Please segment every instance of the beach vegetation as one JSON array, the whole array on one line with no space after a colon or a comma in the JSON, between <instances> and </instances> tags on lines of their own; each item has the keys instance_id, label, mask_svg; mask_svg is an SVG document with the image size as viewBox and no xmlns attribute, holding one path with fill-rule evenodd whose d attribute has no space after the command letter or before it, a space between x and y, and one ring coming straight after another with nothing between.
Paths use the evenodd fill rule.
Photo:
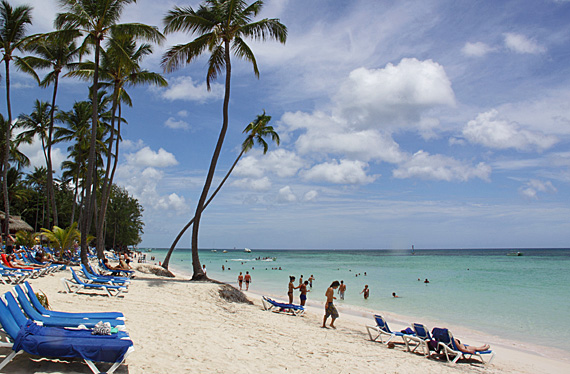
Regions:
<instances>
[{"instance_id":1,"label":"beach vegetation","mask_svg":"<svg viewBox=\"0 0 570 374\"><path fill-rule=\"evenodd\" d=\"M77 222L74 222L73 224L65 229L63 229L55 225L52 230L44 228L41 229L41 233L37 234L45 236L49 240L50 244L59 254L59 258L62 258L65 251L71 249L76 242L80 240L81 235L77 227Z\"/></svg>"},{"instance_id":2,"label":"beach vegetation","mask_svg":"<svg viewBox=\"0 0 570 374\"><path fill-rule=\"evenodd\" d=\"M273 127L269 125L271 118L263 110L263 114L257 116L256 119L247 125L243 132L244 133L248 134L246 138L242 144L241 151L232 165L216 189L204 205L204 209L206 208L221 189L225 183L243 155L253 148L255 144L261 145L263 148L263 152L264 156L268 152L269 146L265 139L269 137L278 145L280 144L280 139L278 134ZM176 237L166 255L162 265L166 269L168 269L170 258L178 242L187 230L194 222L194 218L192 218L183 228Z\"/></svg>"},{"instance_id":3,"label":"beach vegetation","mask_svg":"<svg viewBox=\"0 0 570 374\"><path fill-rule=\"evenodd\" d=\"M209 91L211 87L211 82L217 79L220 74L225 73L225 78L222 125L201 194L196 206L193 225L191 245L192 249L193 280L207 279L199 260L198 251L198 236L201 217L208 195L227 130L229 121L229 106L231 79L231 54L252 64L255 76L259 78L259 71L254 54L244 39L262 40L273 39L285 44L287 36L287 28L277 19L264 19L257 21L252 21L253 17L257 16L263 7L263 1L259 0L249 4L243 0L205 0L196 10L191 7L176 7L168 12L164 19L165 26L164 33L187 32L198 35L188 43L175 45L167 50L162 59L162 65L166 72L172 72L192 62L207 51L210 54L207 67L206 82Z\"/></svg>"}]
</instances>

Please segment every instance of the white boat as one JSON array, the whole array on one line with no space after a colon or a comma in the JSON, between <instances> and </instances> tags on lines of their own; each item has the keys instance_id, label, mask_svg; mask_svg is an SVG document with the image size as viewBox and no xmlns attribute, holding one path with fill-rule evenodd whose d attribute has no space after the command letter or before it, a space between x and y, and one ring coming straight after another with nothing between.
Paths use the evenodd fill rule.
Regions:
<instances>
[{"instance_id":1,"label":"white boat","mask_svg":"<svg viewBox=\"0 0 570 374\"><path fill-rule=\"evenodd\" d=\"M244 252L249 253L253 252L250 250L252 249L247 248L244 248Z\"/></svg>"},{"instance_id":2,"label":"white boat","mask_svg":"<svg viewBox=\"0 0 570 374\"><path fill-rule=\"evenodd\" d=\"M210 251L215 253L218 251L214 249Z\"/></svg>"},{"instance_id":3,"label":"white boat","mask_svg":"<svg viewBox=\"0 0 570 374\"><path fill-rule=\"evenodd\" d=\"M227 253L228 251L227 250L223 250L222 254L223 253Z\"/></svg>"},{"instance_id":4,"label":"white boat","mask_svg":"<svg viewBox=\"0 0 570 374\"><path fill-rule=\"evenodd\" d=\"M507 253L507 256L523 256L524 254L523 252L517 251L512 251Z\"/></svg>"}]
</instances>

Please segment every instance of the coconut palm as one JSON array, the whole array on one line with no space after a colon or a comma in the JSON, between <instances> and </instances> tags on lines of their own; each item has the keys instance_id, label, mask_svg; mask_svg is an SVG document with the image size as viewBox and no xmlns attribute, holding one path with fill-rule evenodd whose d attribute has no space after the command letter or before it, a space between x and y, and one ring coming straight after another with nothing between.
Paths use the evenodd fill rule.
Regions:
<instances>
[{"instance_id":1,"label":"coconut palm","mask_svg":"<svg viewBox=\"0 0 570 374\"><path fill-rule=\"evenodd\" d=\"M16 169L19 170L24 167L29 166L30 162L29 158L19 150L19 145L22 143L29 143L28 139L26 139L19 137L12 137L9 142L10 144L9 157L8 161L16 165ZM0 115L0 144L5 144L5 136L7 132L6 127L10 124L1 113ZM3 171L4 163L5 165L4 158L5 156L3 152L0 152L0 167ZM13 130L19 126L18 121L15 124L11 126L10 133L13 134Z\"/></svg>"},{"instance_id":2,"label":"coconut palm","mask_svg":"<svg viewBox=\"0 0 570 374\"><path fill-rule=\"evenodd\" d=\"M94 45L94 68L92 90L92 97L96 98L99 89L98 85L99 79L99 66L101 50L101 43L106 39L114 29L125 34L129 34L138 39L142 39L154 42L162 42L164 36L154 27L138 23L121 24L117 23L126 5L133 3L136 0L85 0L81 1L71 0L61 0L60 3L66 12L57 14L55 24L59 30L79 30L84 37L83 46ZM96 155L95 151L97 135L98 119L98 101L93 99L91 127L90 149L86 179L86 200L83 204L85 211L81 224L81 261L87 265L87 246L86 239L91 223L95 198L92 188L96 165Z\"/></svg>"},{"instance_id":3,"label":"coconut palm","mask_svg":"<svg viewBox=\"0 0 570 374\"><path fill-rule=\"evenodd\" d=\"M78 56L80 52L73 39L78 36L78 32L55 33L46 34L29 44L27 49L34 52L37 56L27 56L23 58L29 65L36 69L52 69L46 75L40 83L40 87L47 87L53 83L53 90L49 126L46 143L47 146L46 159L48 174L48 184L47 193L53 214L54 225L58 225L58 218L53 181L53 169L51 153L54 127L54 117L56 109L56 99L60 75L63 70L69 68Z\"/></svg>"},{"instance_id":4,"label":"coconut palm","mask_svg":"<svg viewBox=\"0 0 570 374\"><path fill-rule=\"evenodd\" d=\"M186 64L191 62L208 50L210 54L206 79L208 90L211 84L225 68L225 92L223 106L223 119L221 129L202 192L197 204L194 219L192 238L193 279L199 279L206 278L201 266L198 255L198 235L201 216L214 175L217 163L227 130L229 119L228 111L230 94L231 68L230 51L236 56L252 63L255 75L259 78L259 72L254 54L245 42L244 38L263 40L271 38L285 44L288 29L276 19L263 19L252 23L251 18L257 16L263 5L263 1L259 0L249 5L243 0L207 0L195 10L191 7L180 8L176 7L168 12L164 20L166 33L185 31L199 35L189 43L177 45L169 49L163 57L162 64L166 72L171 72Z\"/></svg>"},{"instance_id":5,"label":"coconut palm","mask_svg":"<svg viewBox=\"0 0 570 374\"><path fill-rule=\"evenodd\" d=\"M63 253L72 247L76 241L80 240L81 235L77 228L77 224L75 221L69 228L63 229L55 225L52 230L41 228L41 234L47 237L54 249L59 250L59 259L63 258Z\"/></svg>"},{"instance_id":6,"label":"coconut palm","mask_svg":"<svg viewBox=\"0 0 570 374\"><path fill-rule=\"evenodd\" d=\"M242 144L242 150L216 189L204 205L204 209L208 206L227 180L237 164L243 155L253 148L256 143L262 146L264 156L267 152L269 147L264 138L269 136L278 146L280 142L279 136L272 126L267 126L272 116L267 116L264 111L262 115L258 115L254 121L247 125L243 132L249 134ZM168 269L170 257L178 242L187 230L194 222L194 217L183 228L175 239L166 255L162 265L166 269Z\"/></svg>"},{"instance_id":7,"label":"coconut palm","mask_svg":"<svg viewBox=\"0 0 570 374\"><path fill-rule=\"evenodd\" d=\"M10 95L10 61L15 60L17 66L23 71L34 74L31 68L18 57L13 55L14 51L21 49L25 41L26 27L32 23L31 18L31 12L32 8L28 6L18 6L14 8L5 0L0 1L0 49L3 54L0 61L4 61L5 65L6 95L6 99L8 115L8 123L12 125L12 117ZM11 139L11 126L6 126L4 149L4 161L2 177L3 181L4 205L5 214L8 218L10 211L7 181L7 174L9 167L10 141ZM4 233L8 236L9 228L9 220L5 220Z\"/></svg>"},{"instance_id":8,"label":"coconut palm","mask_svg":"<svg viewBox=\"0 0 570 374\"><path fill-rule=\"evenodd\" d=\"M107 162L104 179L101 189L101 205L97 221L97 233L103 233L105 219L110 192L118 162L119 147L121 138L121 103L123 102L132 107L132 101L125 88L133 85L150 84L165 87L168 83L160 74L144 70L140 67L140 63L144 57L152 53L152 47L148 44L137 45L136 40L130 35L124 35L113 31L107 47L102 53L100 72L101 85L112 89L111 127L110 135L107 141ZM69 75L91 81L94 71L94 62L80 64L80 68L70 73ZM103 256L105 234L97 235L97 248L99 256ZM116 150L113 156L113 141ZM115 132L115 122L118 124ZM119 112L117 121L117 109Z\"/></svg>"}]
</instances>

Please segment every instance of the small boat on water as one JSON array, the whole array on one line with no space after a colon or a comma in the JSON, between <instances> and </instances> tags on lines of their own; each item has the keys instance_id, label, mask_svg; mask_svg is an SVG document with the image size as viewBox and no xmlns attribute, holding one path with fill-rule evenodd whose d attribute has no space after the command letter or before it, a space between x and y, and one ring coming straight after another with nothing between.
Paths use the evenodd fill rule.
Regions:
<instances>
[{"instance_id":1,"label":"small boat on water","mask_svg":"<svg viewBox=\"0 0 570 374\"><path fill-rule=\"evenodd\" d=\"M250 250L252 249L247 248L244 248L244 252L249 253L253 252Z\"/></svg>"},{"instance_id":2,"label":"small boat on water","mask_svg":"<svg viewBox=\"0 0 570 374\"><path fill-rule=\"evenodd\" d=\"M223 250L222 254L223 253L227 253L228 251L227 250Z\"/></svg>"},{"instance_id":3,"label":"small boat on water","mask_svg":"<svg viewBox=\"0 0 570 374\"><path fill-rule=\"evenodd\" d=\"M517 251L512 251L507 253L507 256L522 256L524 255L523 252Z\"/></svg>"},{"instance_id":4,"label":"small boat on water","mask_svg":"<svg viewBox=\"0 0 570 374\"><path fill-rule=\"evenodd\" d=\"M210 251L214 253L215 253L218 251L214 249L212 250Z\"/></svg>"}]
</instances>

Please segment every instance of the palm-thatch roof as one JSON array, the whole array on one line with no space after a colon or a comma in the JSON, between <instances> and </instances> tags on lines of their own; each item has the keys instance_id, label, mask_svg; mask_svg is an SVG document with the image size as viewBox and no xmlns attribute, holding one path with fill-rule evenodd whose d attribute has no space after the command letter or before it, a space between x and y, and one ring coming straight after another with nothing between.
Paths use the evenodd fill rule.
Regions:
<instances>
[{"instance_id":1,"label":"palm-thatch roof","mask_svg":"<svg viewBox=\"0 0 570 374\"><path fill-rule=\"evenodd\" d=\"M11 233L14 233L18 231L34 231L32 227L27 223L19 216L10 216L9 224L9 228ZM6 216L4 212L0 211L0 216L1 226L2 228L4 224L5 216Z\"/></svg>"}]
</instances>

